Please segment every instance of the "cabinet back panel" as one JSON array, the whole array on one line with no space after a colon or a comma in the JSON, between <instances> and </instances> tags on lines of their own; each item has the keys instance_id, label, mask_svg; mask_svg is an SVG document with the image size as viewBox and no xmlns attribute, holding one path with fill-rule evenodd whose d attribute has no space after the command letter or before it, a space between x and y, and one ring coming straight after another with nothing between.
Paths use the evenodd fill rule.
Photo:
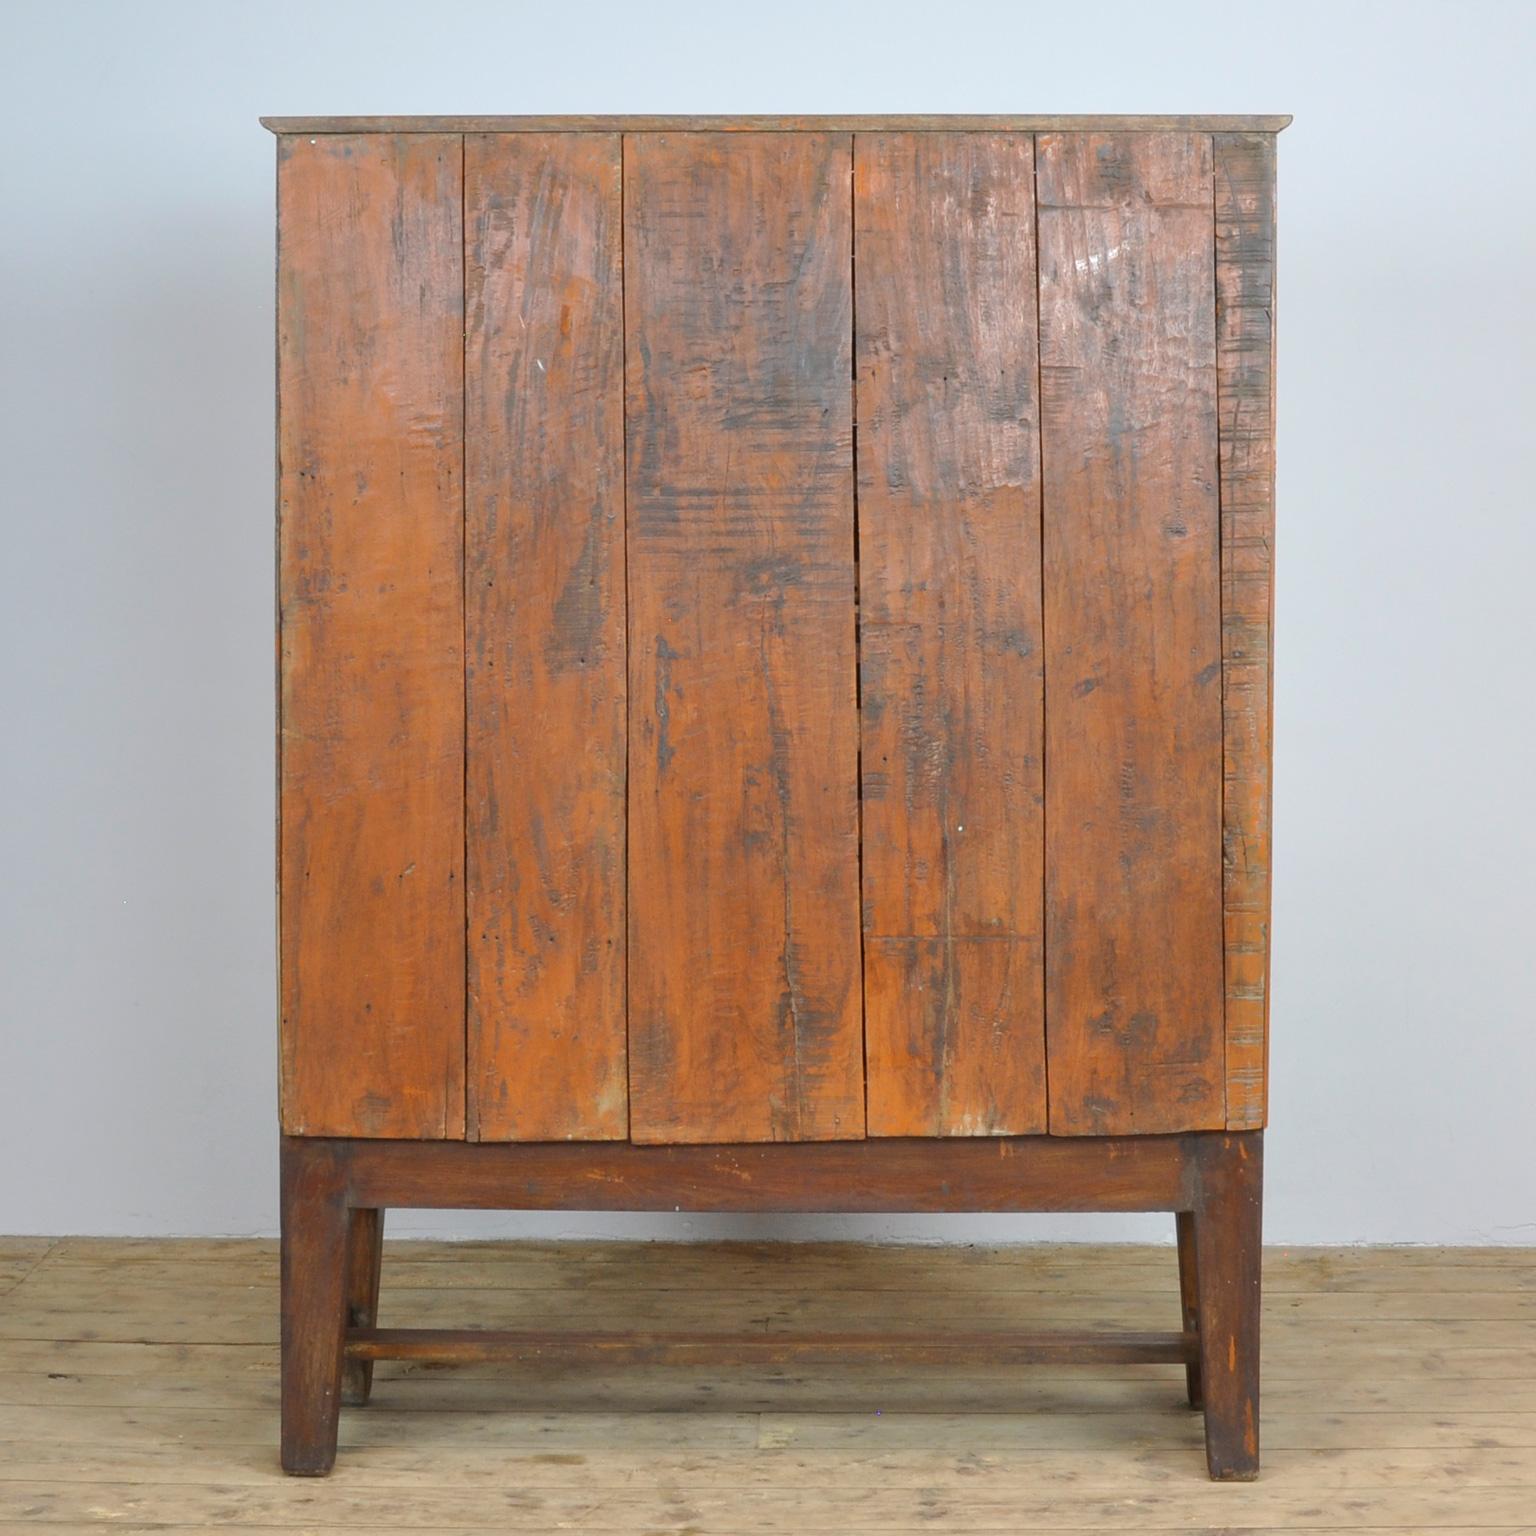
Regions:
<instances>
[{"instance_id":1,"label":"cabinet back panel","mask_svg":"<svg viewBox=\"0 0 1536 1536\"><path fill-rule=\"evenodd\" d=\"M290 1133L416 1137L462 1136L464 1119L462 401L461 142L457 136L368 135L279 141L280 946L283 1127Z\"/></svg>"},{"instance_id":2,"label":"cabinet back panel","mask_svg":"<svg viewBox=\"0 0 1536 1536\"><path fill-rule=\"evenodd\" d=\"M1220 1127L1225 1119L1221 894L1222 720L1211 139L1203 134L1044 134L1038 140L1046 686L1046 1003L1052 1132L1112 1134Z\"/></svg>"},{"instance_id":3,"label":"cabinet back panel","mask_svg":"<svg viewBox=\"0 0 1536 1536\"><path fill-rule=\"evenodd\" d=\"M1030 135L859 134L854 153L864 917L869 1130L876 1135L1024 1134L1046 1130L1042 947L1043 735L1033 141Z\"/></svg>"},{"instance_id":4,"label":"cabinet back panel","mask_svg":"<svg viewBox=\"0 0 1536 1536\"><path fill-rule=\"evenodd\" d=\"M617 134L475 135L465 140L467 335L466 370L466 607L469 1136L489 1140L621 1139L627 1135L625 1028L625 654L621 147Z\"/></svg>"},{"instance_id":5,"label":"cabinet back panel","mask_svg":"<svg viewBox=\"0 0 1536 1536\"><path fill-rule=\"evenodd\" d=\"M1165 1132L1264 1124L1268 950L1273 376L1274 141L1269 132L917 130L898 123L847 130L294 134L279 149L280 832L283 1125L289 1132L397 1137L724 1143L861 1137Z\"/></svg>"},{"instance_id":6,"label":"cabinet back panel","mask_svg":"<svg viewBox=\"0 0 1536 1536\"><path fill-rule=\"evenodd\" d=\"M764 1141L861 1137L864 1128L859 919L852 398L851 143L849 134L680 134L625 137L625 272L630 710L629 987L631 1134L636 1141Z\"/></svg>"}]
</instances>

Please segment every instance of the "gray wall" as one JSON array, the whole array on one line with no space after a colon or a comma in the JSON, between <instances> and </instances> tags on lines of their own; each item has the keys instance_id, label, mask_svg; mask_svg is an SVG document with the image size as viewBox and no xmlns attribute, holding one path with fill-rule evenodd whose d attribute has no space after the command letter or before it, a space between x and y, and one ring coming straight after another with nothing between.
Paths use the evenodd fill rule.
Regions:
<instances>
[{"instance_id":1,"label":"gray wall","mask_svg":"<svg viewBox=\"0 0 1536 1536\"><path fill-rule=\"evenodd\" d=\"M1292 111L1298 123L1281 138L1281 441L1273 1086L1267 1235L1274 1241L1536 1242L1535 728L1531 660L1536 649L1535 200L1532 196L1536 7L1524 3L1128 4L757 4L187 3L9 3L0 34L7 124L0 220L4 558L0 930L0 1232L260 1233L275 1227L272 654L272 144L257 113L700 111ZM1167 1233L1165 1220L632 1221L451 1215L399 1220L395 1231L899 1232L948 1237Z\"/></svg>"}]
</instances>

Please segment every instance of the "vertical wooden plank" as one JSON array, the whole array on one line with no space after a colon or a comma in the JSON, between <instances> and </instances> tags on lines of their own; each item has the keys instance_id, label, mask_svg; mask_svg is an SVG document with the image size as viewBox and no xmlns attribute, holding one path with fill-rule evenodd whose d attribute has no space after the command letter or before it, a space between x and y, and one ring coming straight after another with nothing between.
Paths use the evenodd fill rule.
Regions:
<instances>
[{"instance_id":1,"label":"vertical wooden plank","mask_svg":"<svg viewBox=\"0 0 1536 1536\"><path fill-rule=\"evenodd\" d=\"M1046 1130L1042 937L1042 654L1033 137L1029 135L916 134L858 135L854 157L864 921L869 1132L873 1135L1021 1134Z\"/></svg>"},{"instance_id":2,"label":"vertical wooden plank","mask_svg":"<svg viewBox=\"0 0 1536 1536\"><path fill-rule=\"evenodd\" d=\"M625 136L625 245L630 663L629 975L631 1134L636 1141L761 1141L858 1137L864 1131L859 959L852 450L851 143L848 135L666 133Z\"/></svg>"},{"instance_id":3,"label":"vertical wooden plank","mask_svg":"<svg viewBox=\"0 0 1536 1536\"><path fill-rule=\"evenodd\" d=\"M1050 1129L1061 1134L1160 1133L1225 1124L1221 890L1221 660L1211 142L1208 134L1043 134L1038 142L1046 668L1046 958Z\"/></svg>"},{"instance_id":4,"label":"vertical wooden plank","mask_svg":"<svg viewBox=\"0 0 1536 1536\"><path fill-rule=\"evenodd\" d=\"M283 1124L288 1133L426 1138L462 1136L464 1047L463 758L461 141L457 136L371 135L282 138L279 147L279 402L281 1043Z\"/></svg>"},{"instance_id":5,"label":"vertical wooden plank","mask_svg":"<svg viewBox=\"0 0 1536 1536\"><path fill-rule=\"evenodd\" d=\"M1270 900L1272 581L1274 526L1274 403L1275 139L1269 134L1222 133L1214 136L1217 326L1216 347L1222 550L1222 614L1223 618L1225 1007L1227 1124L1232 1129L1260 1128L1266 1123Z\"/></svg>"},{"instance_id":6,"label":"vertical wooden plank","mask_svg":"<svg viewBox=\"0 0 1536 1536\"><path fill-rule=\"evenodd\" d=\"M469 1136L489 1140L613 1139L627 1136L624 971L626 685L624 620L622 234L620 138L612 134L501 134L466 139L466 567Z\"/></svg>"}]
</instances>

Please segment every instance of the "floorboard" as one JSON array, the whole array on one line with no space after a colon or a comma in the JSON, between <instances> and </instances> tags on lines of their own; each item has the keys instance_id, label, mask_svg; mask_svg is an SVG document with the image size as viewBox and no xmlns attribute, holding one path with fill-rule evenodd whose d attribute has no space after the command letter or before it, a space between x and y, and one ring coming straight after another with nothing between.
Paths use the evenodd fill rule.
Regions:
<instances>
[{"instance_id":1,"label":"floorboard","mask_svg":"<svg viewBox=\"0 0 1536 1536\"><path fill-rule=\"evenodd\" d=\"M735 1533L1076 1532L1511 1532L1536 1530L1536 1249L1275 1249L1266 1254L1264 1476L1251 1486L1206 1482L1199 1417L1186 1409L1180 1367L763 1369L453 1368L381 1362L370 1407L343 1411L338 1469L328 1481L287 1480L276 1470L276 1249L272 1242L0 1238L0 1533L47 1531L440 1532ZM387 1243L381 1326L875 1328L1176 1327L1179 1303L1172 1247L1068 1245L1004 1248L834 1244L440 1243Z\"/></svg>"}]
</instances>

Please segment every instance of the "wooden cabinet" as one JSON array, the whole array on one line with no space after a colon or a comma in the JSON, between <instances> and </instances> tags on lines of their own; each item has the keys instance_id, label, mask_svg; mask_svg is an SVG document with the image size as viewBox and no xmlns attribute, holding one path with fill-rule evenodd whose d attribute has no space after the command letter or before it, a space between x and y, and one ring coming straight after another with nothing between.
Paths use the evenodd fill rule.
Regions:
<instances>
[{"instance_id":1,"label":"wooden cabinet","mask_svg":"<svg viewBox=\"0 0 1536 1536\"><path fill-rule=\"evenodd\" d=\"M1179 1212L1190 1310L1165 1350L1205 1386L1214 1473L1247 1476L1257 1467L1257 1212L1267 1024L1274 134L1285 119L278 120L281 1081L285 1161L285 1461L295 1471L329 1466L339 1383L364 1396L367 1363L405 1345L370 1326L381 1208L390 1204L817 1209L1166 1209ZM1213 1380L1214 1315L1243 1343ZM1211 1244L1212 1314L1195 1295L1200 1244Z\"/></svg>"}]
</instances>

